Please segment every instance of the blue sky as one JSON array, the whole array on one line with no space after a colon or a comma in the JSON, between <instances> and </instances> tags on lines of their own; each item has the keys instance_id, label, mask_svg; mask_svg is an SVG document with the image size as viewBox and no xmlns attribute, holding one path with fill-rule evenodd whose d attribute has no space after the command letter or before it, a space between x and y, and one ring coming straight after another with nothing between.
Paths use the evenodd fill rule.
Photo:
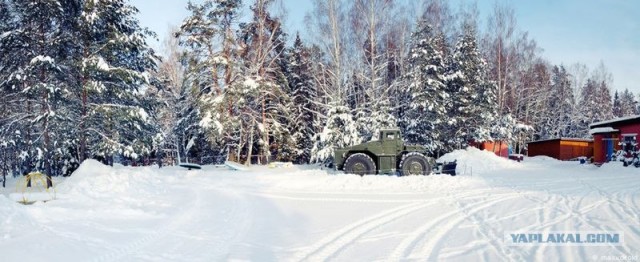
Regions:
<instances>
[{"instance_id":1,"label":"blue sky","mask_svg":"<svg viewBox=\"0 0 640 262\"><path fill-rule=\"evenodd\" d=\"M528 31L530 35L544 50L543 56L553 63L568 65L578 62L583 63L594 69L602 60L613 75L614 79L614 88L621 90L627 88L636 93L640 93L640 1L629 0L514 0L509 2L515 9L519 29ZM181 22L188 14L186 10L187 0L131 0L132 4L138 7L140 11L139 17L143 25L157 32L160 39L166 36L170 25L179 26ZM310 0L281 0L288 11L288 17L286 23L287 29L292 35L297 30L304 31L304 15L313 7ZM481 20L485 20L495 1L491 0L478 0ZM160 43L150 43L155 47L159 47ZM453 0L459 2L465 0Z\"/></svg>"}]
</instances>

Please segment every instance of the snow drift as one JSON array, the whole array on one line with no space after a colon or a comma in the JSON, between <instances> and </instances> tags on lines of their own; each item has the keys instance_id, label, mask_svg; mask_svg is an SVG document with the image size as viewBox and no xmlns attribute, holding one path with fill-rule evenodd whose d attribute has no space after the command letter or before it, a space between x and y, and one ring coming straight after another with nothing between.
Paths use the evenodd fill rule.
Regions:
<instances>
[{"instance_id":1,"label":"snow drift","mask_svg":"<svg viewBox=\"0 0 640 262\"><path fill-rule=\"evenodd\" d=\"M68 179L61 184L57 186L58 193L72 197L78 196L96 198L96 199L112 197L125 194L140 197L164 193L162 184L173 178L169 177L161 177L156 174L158 172L151 167L130 168L119 165L113 167L105 165L95 160L86 160L80 166Z\"/></svg>"},{"instance_id":2,"label":"snow drift","mask_svg":"<svg viewBox=\"0 0 640 262\"><path fill-rule=\"evenodd\" d=\"M580 261L602 255L621 256L638 254L640 241L638 229L640 169L622 167L621 163L611 163L598 167L540 157L528 158L520 163L502 158L488 152L471 148L446 154L439 161L457 160L460 165L473 167L473 176L356 176L314 166L273 167L255 166L245 172L210 166L190 171L177 167L144 167L106 166L94 161L87 161L70 177L58 184L59 199L27 206L15 203L0 194L0 255L4 261L318 261L327 260L406 261L525 261L540 259ZM510 246L504 240L504 232L556 232L560 231L624 232L624 242L617 246Z\"/></svg>"},{"instance_id":3,"label":"snow drift","mask_svg":"<svg viewBox=\"0 0 640 262\"><path fill-rule=\"evenodd\" d=\"M461 150L456 150L450 153L444 155L437 160L440 162L450 162L456 160L457 162L457 173L462 173L465 169L469 170L474 175L482 175L499 169L519 167L520 163L496 155L490 151L482 150L472 147L468 147L467 149Z\"/></svg>"}]
</instances>

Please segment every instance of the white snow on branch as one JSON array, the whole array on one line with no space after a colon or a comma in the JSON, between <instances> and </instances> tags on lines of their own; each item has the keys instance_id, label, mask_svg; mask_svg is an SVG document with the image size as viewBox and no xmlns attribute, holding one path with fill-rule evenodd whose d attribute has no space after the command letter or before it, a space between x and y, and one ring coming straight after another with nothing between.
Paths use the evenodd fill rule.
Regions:
<instances>
[{"instance_id":1,"label":"white snow on branch","mask_svg":"<svg viewBox=\"0 0 640 262\"><path fill-rule=\"evenodd\" d=\"M48 56L44 56L40 55L35 57L30 61L30 64L35 64L40 62L52 64L54 63L54 59Z\"/></svg>"}]
</instances>

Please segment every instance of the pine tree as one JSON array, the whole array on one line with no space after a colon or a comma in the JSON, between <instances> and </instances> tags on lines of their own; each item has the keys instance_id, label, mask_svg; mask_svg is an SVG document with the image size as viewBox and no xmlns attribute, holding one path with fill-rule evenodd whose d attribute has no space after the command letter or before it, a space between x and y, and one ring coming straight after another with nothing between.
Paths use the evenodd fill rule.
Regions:
<instances>
[{"instance_id":1,"label":"pine tree","mask_svg":"<svg viewBox=\"0 0 640 262\"><path fill-rule=\"evenodd\" d=\"M253 155L258 155L260 161L280 152L286 155L292 156L291 135L287 127L292 117L290 111L291 100L287 92L289 88L286 77L287 66L283 54L286 35L282 30L279 19L271 15L268 10L273 1L258 0L250 8L253 16L249 22L240 24L237 34L237 52L233 59L225 61L233 64L233 81L228 83L224 90L214 92L205 96L201 107L203 114L201 122L205 128L211 129L211 136L221 136L229 138L225 143L235 147L236 158L241 158L240 152L245 155L244 163L249 164Z\"/></svg>"},{"instance_id":2,"label":"pine tree","mask_svg":"<svg viewBox=\"0 0 640 262\"><path fill-rule=\"evenodd\" d=\"M290 66L289 83L293 104L292 113L294 117L293 122L293 132L292 137L295 142L296 155L294 161L297 163L309 163L311 156L311 150L313 146L313 138L316 133L314 123L316 120L315 112L316 108L314 103L317 96L316 88L311 75L311 64L309 51L303 44L297 33L290 58Z\"/></svg>"},{"instance_id":3,"label":"pine tree","mask_svg":"<svg viewBox=\"0 0 640 262\"><path fill-rule=\"evenodd\" d=\"M637 103L632 92L631 92L627 89L625 89L620 97L620 117L626 116L637 115L638 113L636 105ZM615 109L615 105L614 103L614 107Z\"/></svg>"},{"instance_id":4,"label":"pine tree","mask_svg":"<svg viewBox=\"0 0 640 262\"><path fill-rule=\"evenodd\" d=\"M326 123L321 132L316 135L314 145L311 152L311 162L316 163L331 163L333 160L334 149L349 146L360 143L361 140L358 134L357 127L349 108L334 102L329 103L329 110L327 114Z\"/></svg>"},{"instance_id":5,"label":"pine tree","mask_svg":"<svg viewBox=\"0 0 640 262\"><path fill-rule=\"evenodd\" d=\"M600 105L593 110L596 110L596 116L594 121L602 121L607 120L613 118L612 103L612 99L610 89L603 80L598 86L597 91L597 98Z\"/></svg>"},{"instance_id":6,"label":"pine tree","mask_svg":"<svg viewBox=\"0 0 640 262\"><path fill-rule=\"evenodd\" d=\"M14 105L9 103L8 96L13 93L6 87L4 82L10 74L6 64L11 54L3 52L3 51L7 50L6 44L10 42L8 39L12 34L15 27L13 16L9 9L8 0L0 0L0 174L2 177L3 187L5 187L6 181L6 176L12 174L12 168L11 163L15 162L14 160L16 149L11 144L12 140L15 143L11 138L11 134L7 133L8 120L9 110Z\"/></svg>"},{"instance_id":7,"label":"pine tree","mask_svg":"<svg viewBox=\"0 0 640 262\"><path fill-rule=\"evenodd\" d=\"M614 93L614 97L613 101L612 110L614 117L621 117L623 116L621 102L618 93L617 89Z\"/></svg>"},{"instance_id":8,"label":"pine tree","mask_svg":"<svg viewBox=\"0 0 640 262\"><path fill-rule=\"evenodd\" d=\"M90 145L87 149L90 155L101 157L111 163L111 156L119 154L134 160L143 155L149 155L153 149L153 138L157 133L151 114L153 102L146 98L141 91L143 86L151 84L149 72L156 69L156 57L154 51L145 43L145 37L154 35L140 26L135 16L138 10L123 0L98 0L84 2L79 24L79 52L82 56L78 66L80 87L78 93L82 100L82 115L80 121L80 137L88 141L81 141L81 147L86 143ZM81 154L80 159L85 159Z\"/></svg>"},{"instance_id":9,"label":"pine tree","mask_svg":"<svg viewBox=\"0 0 640 262\"><path fill-rule=\"evenodd\" d=\"M603 81L599 83L590 78L589 78L581 91L580 107L579 107L581 120L579 126L583 127L577 133L582 137L589 137L589 133L588 127L591 123L606 120L613 118L613 107L612 100L609 89Z\"/></svg>"},{"instance_id":10,"label":"pine tree","mask_svg":"<svg viewBox=\"0 0 640 262\"><path fill-rule=\"evenodd\" d=\"M174 131L177 137L179 155L186 157L196 157L206 155L214 155L224 152L228 153L231 160L239 160L242 145L241 134L240 116L235 113L233 108L234 100L226 98L222 91L242 83L240 79L239 64L236 51L237 47L231 25L237 21L241 6L241 0L206 0L199 4L189 3L187 9L192 13L185 19L176 35L178 37L180 46L185 49L183 59L186 64L184 85L180 96L177 116L179 120Z\"/></svg>"},{"instance_id":11,"label":"pine tree","mask_svg":"<svg viewBox=\"0 0 640 262\"><path fill-rule=\"evenodd\" d=\"M420 20L417 30L412 36L412 43L410 52L408 56L408 71L403 75L407 86L406 93L409 99L409 104L404 111L401 127L408 142L424 145L433 153L443 147L443 140L447 137L442 128L446 122L449 96L446 90L444 73L445 73L444 59L442 53L438 47L442 44L444 40L441 34L432 34L431 26Z\"/></svg>"},{"instance_id":12,"label":"pine tree","mask_svg":"<svg viewBox=\"0 0 640 262\"><path fill-rule=\"evenodd\" d=\"M0 53L12 54L2 61L4 69L11 73L3 83L3 87L13 90L16 98L15 103L24 105L22 110L16 108L10 112L8 118L18 120L5 129L5 134L23 133L28 148L22 148L23 152L27 152L21 160L25 173L36 170L44 172L48 177L53 174L53 155L58 137L54 130L59 121L67 121L58 110L64 100L63 95L67 87L62 79L69 73L68 68L60 64L64 59L64 54L61 49L63 40L61 24L63 24L65 13L61 2L56 0L36 1L10 1L8 9L15 11L15 24L11 31L2 33L2 44Z\"/></svg>"},{"instance_id":13,"label":"pine tree","mask_svg":"<svg viewBox=\"0 0 640 262\"><path fill-rule=\"evenodd\" d=\"M573 113L574 103L574 99L573 90L570 83L569 76L564 66L554 66L551 70L551 80L545 101L544 112L540 115L545 120L541 121L538 127L540 139L548 139L569 136L571 127L570 126Z\"/></svg>"},{"instance_id":14,"label":"pine tree","mask_svg":"<svg viewBox=\"0 0 640 262\"><path fill-rule=\"evenodd\" d=\"M13 170L21 172L42 171L48 175L70 174L87 153L97 158L111 145L118 144L118 153L134 152L138 154L147 153L151 142L146 139L153 136L152 119L148 114L152 104L142 96L141 87L149 83L147 73L154 65L153 51L146 46L145 39L149 32L140 27L135 17L137 10L123 1L101 1L48 0L44 1L3 1L3 9L12 11L11 30L4 31L0 40L0 53L11 53L11 57L2 57L1 65L8 74L0 84L4 90L11 90L10 103L16 106L2 121L7 120L13 123L0 132L13 142L14 152L25 152L14 160L19 162Z\"/></svg>"},{"instance_id":15,"label":"pine tree","mask_svg":"<svg viewBox=\"0 0 640 262\"><path fill-rule=\"evenodd\" d=\"M465 147L470 140L483 141L491 140L491 125L496 119L496 100L495 86L488 81L486 75L486 65L478 50L475 27L466 23L463 27L463 34L453 52L447 75L447 88L451 95L451 105L448 111L450 136L447 149Z\"/></svg>"}]
</instances>

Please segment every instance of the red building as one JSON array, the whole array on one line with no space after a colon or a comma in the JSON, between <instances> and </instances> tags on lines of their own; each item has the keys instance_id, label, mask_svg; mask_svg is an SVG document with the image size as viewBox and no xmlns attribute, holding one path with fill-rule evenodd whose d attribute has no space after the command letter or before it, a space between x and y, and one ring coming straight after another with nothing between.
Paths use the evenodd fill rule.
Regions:
<instances>
[{"instance_id":1,"label":"red building","mask_svg":"<svg viewBox=\"0 0 640 262\"><path fill-rule=\"evenodd\" d=\"M557 138L555 139L542 140L530 142L527 144L528 156L547 156L562 160L569 160L581 157L585 157L589 158L593 156L593 140L589 139L569 138Z\"/></svg>"},{"instance_id":2,"label":"red building","mask_svg":"<svg viewBox=\"0 0 640 262\"><path fill-rule=\"evenodd\" d=\"M499 156L507 158L508 156L509 158L509 146L507 142L500 141L488 142L475 142L474 141L470 142L471 147L475 147L481 150L485 150L490 151L494 153Z\"/></svg>"},{"instance_id":3,"label":"red building","mask_svg":"<svg viewBox=\"0 0 640 262\"><path fill-rule=\"evenodd\" d=\"M611 120L594 123L590 125L590 134L593 135L594 141L594 163L600 164L608 161L612 155L620 149L620 142L635 140L640 132L640 115L624 117Z\"/></svg>"}]
</instances>

